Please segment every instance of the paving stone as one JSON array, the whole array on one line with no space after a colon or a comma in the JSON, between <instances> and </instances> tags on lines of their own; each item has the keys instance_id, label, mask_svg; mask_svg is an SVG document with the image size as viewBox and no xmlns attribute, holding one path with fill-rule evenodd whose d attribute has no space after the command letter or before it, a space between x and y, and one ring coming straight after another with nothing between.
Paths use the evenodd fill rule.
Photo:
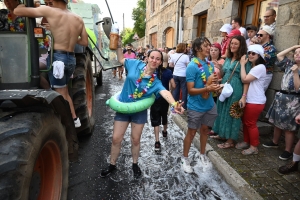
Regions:
<instances>
[{"instance_id":1,"label":"paving stone","mask_svg":"<svg viewBox=\"0 0 300 200\"><path fill-rule=\"evenodd\" d=\"M287 194L288 193L285 189L280 186L266 186L266 189L272 194Z\"/></svg>"},{"instance_id":2,"label":"paving stone","mask_svg":"<svg viewBox=\"0 0 300 200\"><path fill-rule=\"evenodd\" d=\"M300 189L300 182L295 182L297 183L293 183L293 186L297 188L299 191Z\"/></svg>"},{"instance_id":3,"label":"paving stone","mask_svg":"<svg viewBox=\"0 0 300 200\"><path fill-rule=\"evenodd\" d=\"M261 184L256 180L258 179L252 178L248 179L246 179L250 186L256 188L261 187Z\"/></svg>"},{"instance_id":4,"label":"paving stone","mask_svg":"<svg viewBox=\"0 0 300 200\"><path fill-rule=\"evenodd\" d=\"M272 178L272 179L277 181L278 180L282 180L282 176L281 176L277 173L272 170L267 170L265 174L267 174L265 175Z\"/></svg>"},{"instance_id":5,"label":"paving stone","mask_svg":"<svg viewBox=\"0 0 300 200\"><path fill-rule=\"evenodd\" d=\"M274 185L274 181L269 177L266 177L262 178L257 178L257 181L263 186L265 186Z\"/></svg>"},{"instance_id":6,"label":"paving stone","mask_svg":"<svg viewBox=\"0 0 300 200\"><path fill-rule=\"evenodd\" d=\"M292 200L297 199L291 194L283 194L285 195L280 195L276 196L278 200Z\"/></svg>"},{"instance_id":7,"label":"paving stone","mask_svg":"<svg viewBox=\"0 0 300 200\"><path fill-rule=\"evenodd\" d=\"M287 191L289 192L287 193L294 193L292 192L296 191L297 188L292 184L287 181L283 179L281 181L280 179L277 183L283 188Z\"/></svg>"},{"instance_id":8,"label":"paving stone","mask_svg":"<svg viewBox=\"0 0 300 200\"><path fill-rule=\"evenodd\" d=\"M283 178L287 180L287 181L291 183L295 182L299 182L300 181L300 177L298 176L293 175L295 174L287 174L289 175L284 175Z\"/></svg>"},{"instance_id":9,"label":"paving stone","mask_svg":"<svg viewBox=\"0 0 300 200\"><path fill-rule=\"evenodd\" d=\"M263 197L270 195L271 194L268 190L267 191L265 187L258 187L254 189Z\"/></svg>"}]
</instances>

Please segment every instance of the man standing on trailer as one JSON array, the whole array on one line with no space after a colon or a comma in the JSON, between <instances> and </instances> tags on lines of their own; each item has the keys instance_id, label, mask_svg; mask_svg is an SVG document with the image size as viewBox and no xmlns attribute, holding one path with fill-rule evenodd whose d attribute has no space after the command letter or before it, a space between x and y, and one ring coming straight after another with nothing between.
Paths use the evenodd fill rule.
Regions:
<instances>
[{"instance_id":1,"label":"man standing on trailer","mask_svg":"<svg viewBox=\"0 0 300 200\"><path fill-rule=\"evenodd\" d=\"M53 7L46 6L42 6L35 8L29 7L25 7L25 4L20 4L16 9L15 7L14 12L17 16L32 17L36 18L39 17L45 17L50 25L50 30L53 36L54 40L53 59L53 63L56 61L61 61L64 65L64 74L62 78L55 78L53 74L53 67L49 72L49 77L50 83L52 88L63 96L69 103L72 115L74 122L76 128L81 126L79 118L77 118L74 107L73 102L68 92L68 82L75 69L76 64L76 60L74 50L76 43L83 46L88 46L88 38L83 21L81 17L69 11L67 7L68 0L53 0ZM49 69L52 64L48 55L47 62L47 66Z\"/></svg>"}]
</instances>

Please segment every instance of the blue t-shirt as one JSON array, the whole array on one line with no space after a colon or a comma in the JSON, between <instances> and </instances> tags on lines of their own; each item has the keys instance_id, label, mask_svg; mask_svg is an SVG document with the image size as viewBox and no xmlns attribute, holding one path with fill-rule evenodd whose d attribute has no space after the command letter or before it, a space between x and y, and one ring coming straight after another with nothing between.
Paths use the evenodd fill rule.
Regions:
<instances>
[{"instance_id":1,"label":"blue t-shirt","mask_svg":"<svg viewBox=\"0 0 300 200\"><path fill-rule=\"evenodd\" d=\"M128 71L128 73L124 83L123 88L121 92L119 100L122 102L132 102L138 100L139 100L150 97L153 93L157 97L159 96L159 92L163 90L166 90L163 86L161 81L156 77L152 84L152 85L144 95L140 98L135 99L133 98L128 97L133 94L136 88L135 82L136 84L136 82L140 77L141 72L145 66L145 63L139 60L133 59L125 59L124 65L126 70ZM143 77L137 92L141 92L143 89L148 83L151 76L147 76Z\"/></svg>"},{"instance_id":2,"label":"blue t-shirt","mask_svg":"<svg viewBox=\"0 0 300 200\"><path fill-rule=\"evenodd\" d=\"M206 99L202 98L201 94L196 95L192 95L188 94L188 99L187 108L198 112L204 112L208 111L212 109L214 105L214 101L211 92L208 99ZM192 60L188 65L186 71L186 82L194 82L194 88L204 88L203 79L202 81L201 74L200 69L199 69L197 64ZM209 71L208 66L205 62L195 57L202 65L206 74L207 80L210 75ZM212 63L210 61L210 65L213 67L213 71L214 71L214 67Z\"/></svg>"},{"instance_id":3,"label":"blue t-shirt","mask_svg":"<svg viewBox=\"0 0 300 200\"><path fill-rule=\"evenodd\" d=\"M161 79L162 84L165 89L166 87L166 90L169 90L169 83L170 81L173 77L172 71L168 69L164 69L162 72ZM157 99L161 97L157 97L156 99Z\"/></svg>"}]
</instances>

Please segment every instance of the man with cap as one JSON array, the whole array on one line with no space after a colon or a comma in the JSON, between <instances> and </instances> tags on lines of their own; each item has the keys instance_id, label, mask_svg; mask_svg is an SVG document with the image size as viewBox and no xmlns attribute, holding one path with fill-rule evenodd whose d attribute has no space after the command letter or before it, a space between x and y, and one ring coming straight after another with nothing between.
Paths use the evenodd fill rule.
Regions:
<instances>
[{"instance_id":1,"label":"man with cap","mask_svg":"<svg viewBox=\"0 0 300 200\"><path fill-rule=\"evenodd\" d=\"M266 25L270 26L273 31L275 31L276 22L275 18L276 20L276 11L273 9L268 9L267 11L266 9L265 15L262 17L264 17L264 21L265 25Z\"/></svg>"},{"instance_id":2,"label":"man with cap","mask_svg":"<svg viewBox=\"0 0 300 200\"><path fill-rule=\"evenodd\" d=\"M265 92L268 87L272 79L274 67L274 65L277 59L277 55L275 46L273 44L273 36L274 32L270 26L265 25L259 30L256 36L258 37L253 37L251 41L257 44L261 44L264 49L265 58L266 64L265 64L267 72L267 75L265 79L265 85L264 83L265 88Z\"/></svg>"},{"instance_id":3,"label":"man with cap","mask_svg":"<svg viewBox=\"0 0 300 200\"><path fill-rule=\"evenodd\" d=\"M248 38L246 41L247 46L251 45L250 44L251 39L256 36L257 32L257 27L252 25L251 25L246 28L247 32Z\"/></svg>"},{"instance_id":4,"label":"man with cap","mask_svg":"<svg viewBox=\"0 0 300 200\"><path fill-rule=\"evenodd\" d=\"M159 153L161 150L161 145L159 139L159 126L163 124L163 127L162 134L165 139L167 136L167 128L169 104L165 99L160 96L160 97L156 98L155 103L151 106L150 110L150 114L151 124L154 129L155 139L155 144L154 146L155 152ZM169 90L176 87L175 82L173 78L172 71L168 69L167 70L168 62L168 57L167 53L163 52L162 51L163 58L163 62L162 66L159 66L157 71L158 71L157 75L158 77L161 81L163 86L168 90Z\"/></svg>"},{"instance_id":5,"label":"man with cap","mask_svg":"<svg viewBox=\"0 0 300 200\"><path fill-rule=\"evenodd\" d=\"M88 46L88 38L83 21L81 17L67 10L67 6L68 0L56 0L51 3L53 3L53 7L45 6L36 7L36 8L31 7L27 7L23 4L18 5L18 7L14 9L14 13L18 16L32 17L36 18L41 17L45 17L50 25L50 30L53 36L54 40L53 58L53 62L60 63L60 67L64 67L64 74L61 79L55 78L53 74L53 67L48 73L51 86L55 91L59 93L69 102L70 108L74 121L75 127L80 127L81 125L79 118L77 118L74 108L73 101L69 95L68 88L68 82L73 73L75 69L76 64L76 60L74 50L76 43L83 46ZM48 56L47 61L48 69L52 65L51 60Z\"/></svg>"}]
</instances>

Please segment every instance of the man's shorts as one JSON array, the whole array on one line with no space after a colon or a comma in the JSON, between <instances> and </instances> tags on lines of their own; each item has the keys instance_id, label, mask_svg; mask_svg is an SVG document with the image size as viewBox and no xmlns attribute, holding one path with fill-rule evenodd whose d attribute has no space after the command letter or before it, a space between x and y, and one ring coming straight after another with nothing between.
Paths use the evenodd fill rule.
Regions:
<instances>
[{"instance_id":1,"label":"man's shorts","mask_svg":"<svg viewBox=\"0 0 300 200\"><path fill-rule=\"evenodd\" d=\"M150 111L150 115L151 123L152 127L154 127L158 126L162 124L162 125L166 125L167 124L167 120L168 114L169 104L164 98L160 97L160 98L155 100L154 104L151 106Z\"/></svg>"},{"instance_id":2,"label":"man's shorts","mask_svg":"<svg viewBox=\"0 0 300 200\"><path fill-rule=\"evenodd\" d=\"M125 114L116 112L116 116L114 118L115 121L117 121L132 122L138 124L143 124L147 123L147 109L145 110L137 113L129 114Z\"/></svg>"},{"instance_id":3,"label":"man's shorts","mask_svg":"<svg viewBox=\"0 0 300 200\"><path fill-rule=\"evenodd\" d=\"M48 73L49 79L51 87L54 88L61 88L66 87L75 69L76 63L76 59L74 54L72 51L69 55L69 52L64 53L53 53L53 58L52 62L57 61L61 61L63 62L65 66L64 71L64 75L62 79L56 79L53 75L53 67ZM47 68L49 69L51 65L50 64L50 56L48 56L47 59Z\"/></svg>"},{"instance_id":4,"label":"man's shorts","mask_svg":"<svg viewBox=\"0 0 300 200\"><path fill-rule=\"evenodd\" d=\"M192 110L187 109L188 123L188 128L193 129L198 129L202 126L200 125L205 125L211 127L213 126L214 122L218 115L217 112L217 108L215 104L214 107L210 110L206 112L199 112Z\"/></svg>"}]
</instances>

